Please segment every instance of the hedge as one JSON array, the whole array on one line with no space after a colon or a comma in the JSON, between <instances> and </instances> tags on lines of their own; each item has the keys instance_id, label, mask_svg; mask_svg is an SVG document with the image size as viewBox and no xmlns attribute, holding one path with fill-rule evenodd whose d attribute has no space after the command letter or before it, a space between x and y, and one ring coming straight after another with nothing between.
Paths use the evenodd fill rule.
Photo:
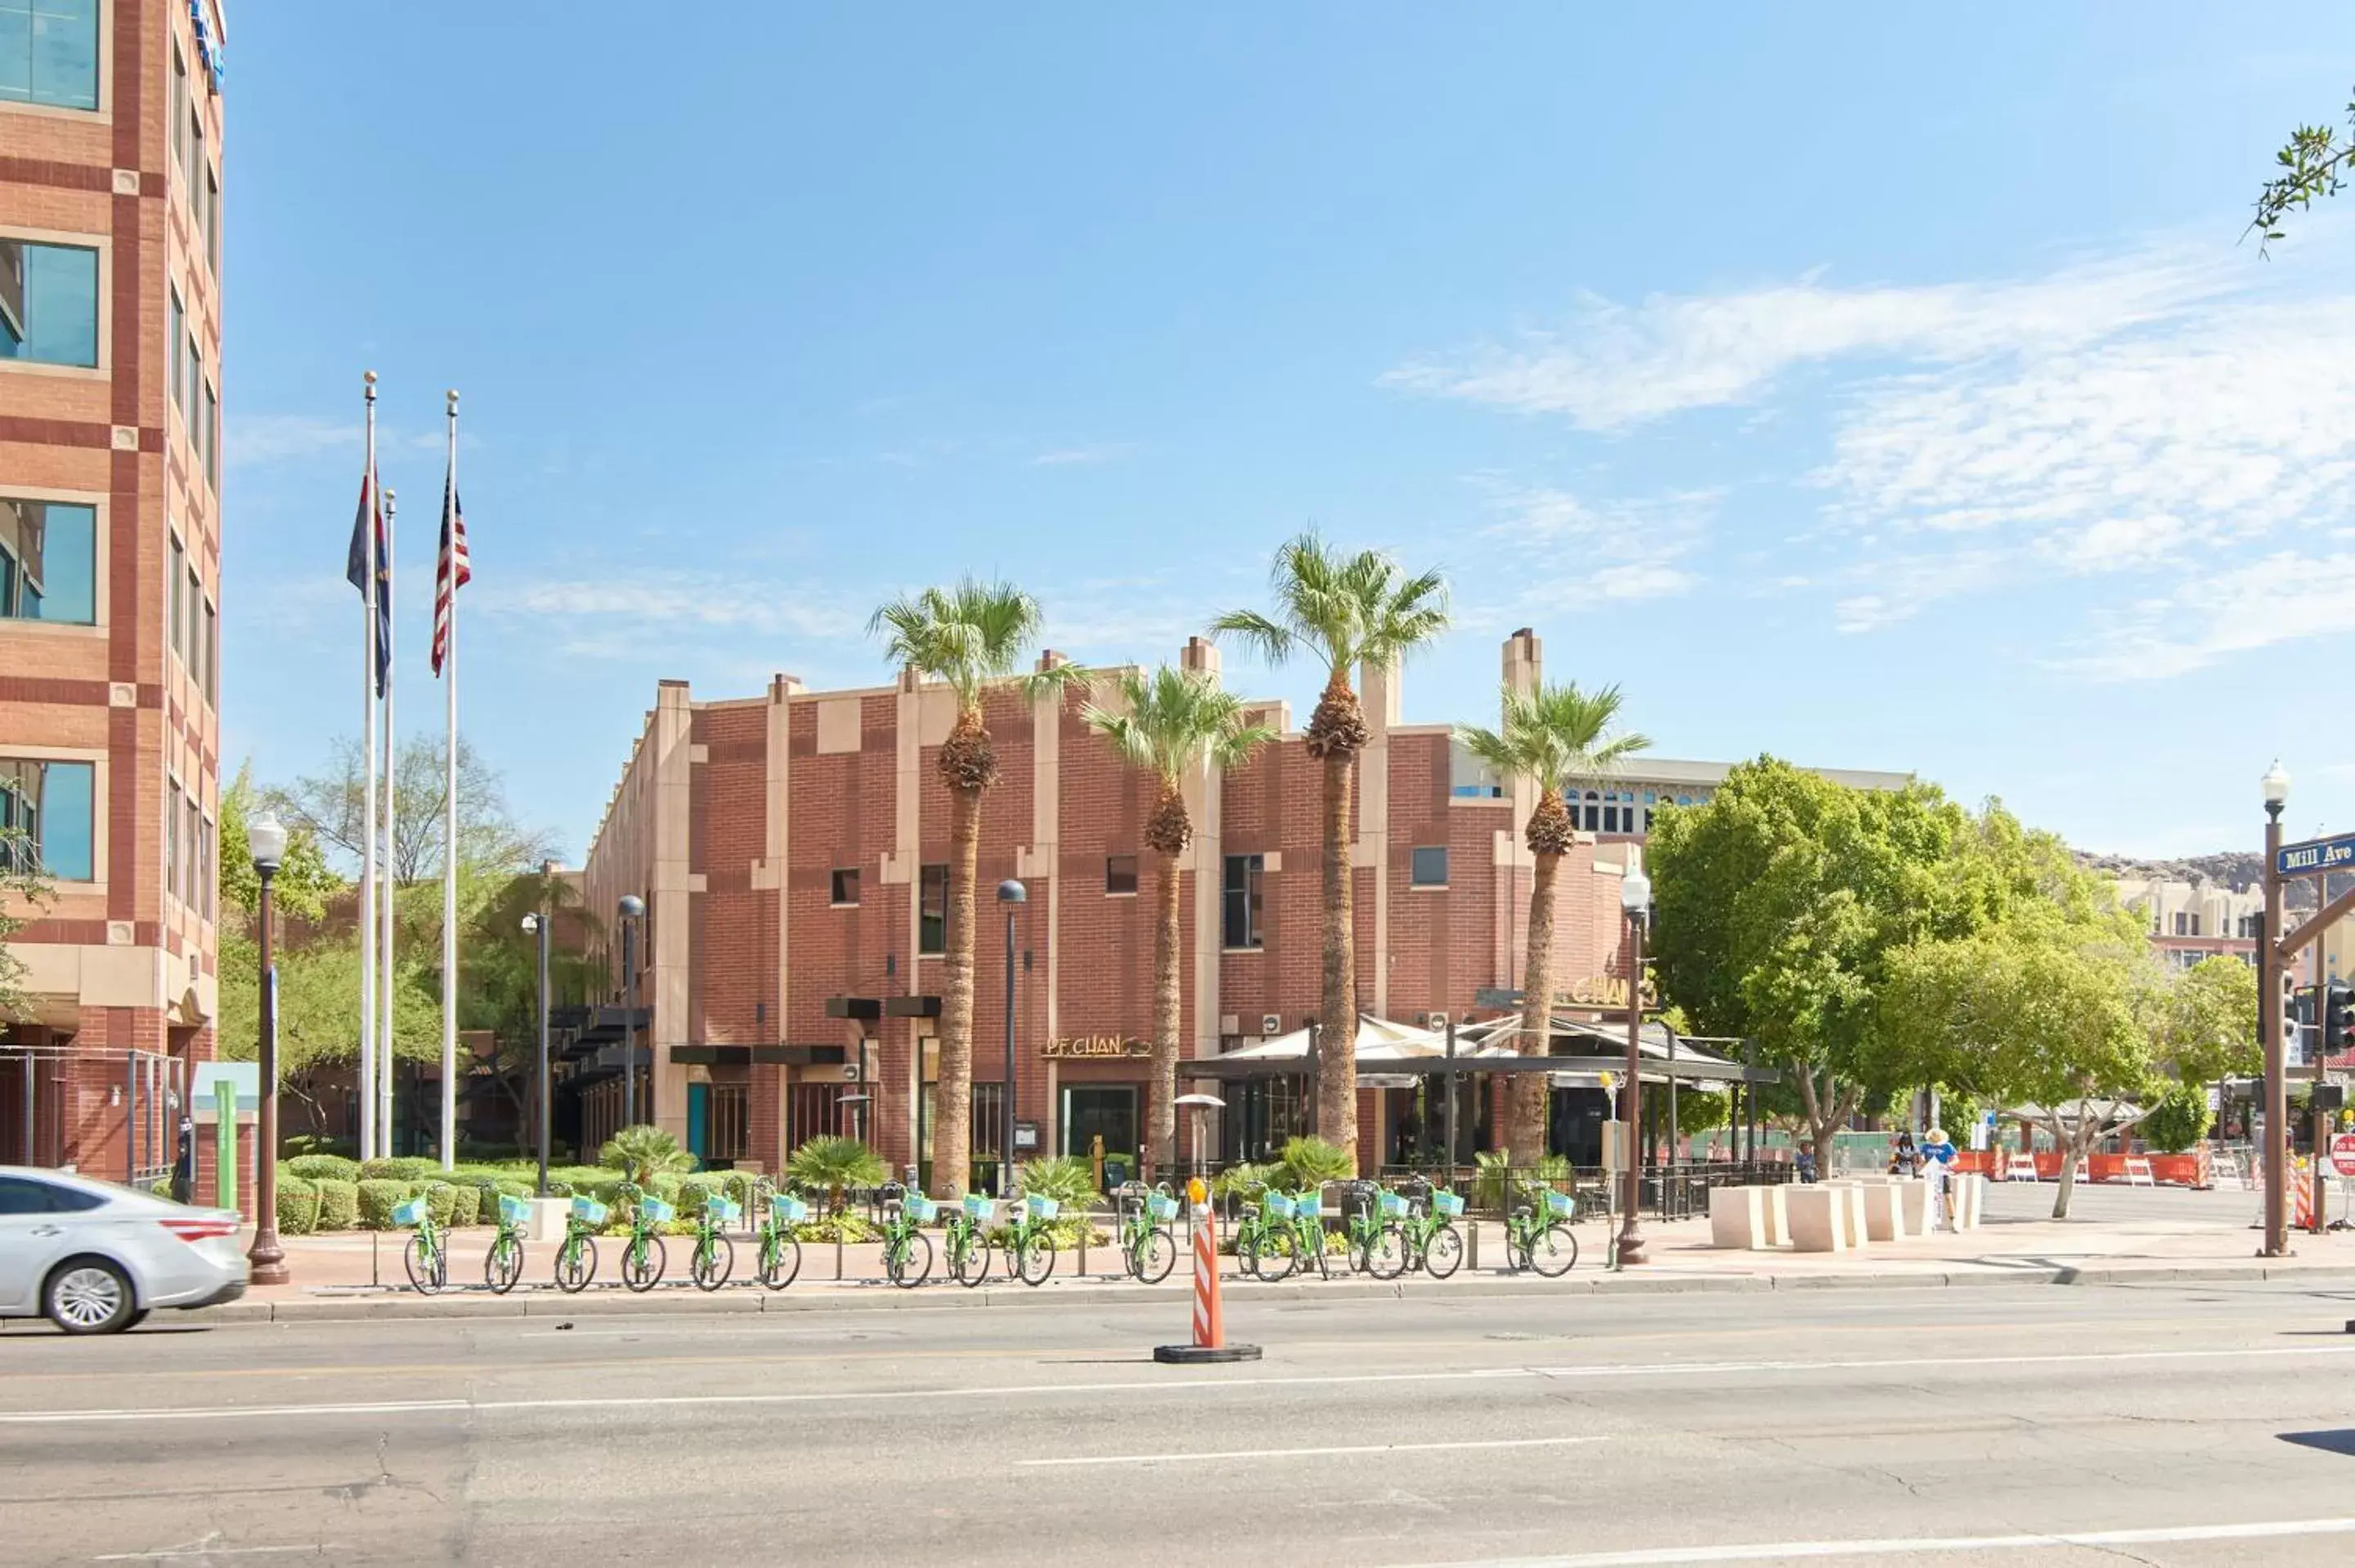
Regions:
<instances>
[{"instance_id":1,"label":"hedge","mask_svg":"<svg viewBox=\"0 0 2355 1568\"><path fill-rule=\"evenodd\" d=\"M379 1179L363 1179L356 1184L358 1223L363 1229L378 1230L397 1228L390 1213L393 1208L412 1194L414 1184L409 1181Z\"/></svg>"},{"instance_id":2,"label":"hedge","mask_svg":"<svg viewBox=\"0 0 2355 1568\"><path fill-rule=\"evenodd\" d=\"M454 1213L462 1189L436 1181L424 1188L430 1215L436 1225L447 1227L454 1223Z\"/></svg>"},{"instance_id":3,"label":"hedge","mask_svg":"<svg viewBox=\"0 0 2355 1568\"><path fill-rule=\"evenodd\" d=\"M321 1231L344 1231L355 1228L358 1223L359 1195L357 1184L355 1181L323 1179L313 1183L319 1193L317 1229Z\"/></svg>"},{"instance_id":4,"label":"hedge","mask_svg":"<svg viewBox=\"0 0 2355 1568\"><path fill-rule=\"evenodd\" d=\"M438 1160L423 1157L395 1157L369 1160L360 1166L357 1174L361 1180L386 1180L417 1181L438 1178L442 1174Z\"/></svg>"},{"instance_id":5,"label":"hedge","mask_svg":"<svg viewBox=\"0 0 2355 1568\"><path fill-rule=\"evenodd\" d=\"M682 1218L695 1218L703 1213L711 1195L725 1193L726 1184L722 1176L715 1173L698 1172L680 1177L675 1202Z\"/></svg>"},{"instance_id":6,"label":"hedge","mask_svg":"<svg viewBox=\"0 0 2355 1568\"><path fill-rule=\"evenodd\" d=\"M320 1197L317 1188L310 1181L299 1176L281 1174L276 1190L277 1226L282 1234L307 1234L314 1231L320 1210Z\"/></svg>"},{"instance_id":7,"label":"hedge","mask_svg":"<svg viewBox=\"0 0 2355 1568\"><path fill-rule=\"evenodd\" d=\"M296 1156L282 1162L281 1169L304 1180L357 1181L360 1173L359 1161L329 1153L310 1153Z\"/></svg>"},{"instance_id":8,"label":"hedge","mask_svg":"<svg viewBox=\"0 0 2355 1568\"><path fill-rule=\"evenodd\" d=\"M453 1226L469 1226L480 1223L484 1203L484 1190L474 1185L443 1185L433 1190L437 1192L447 1192L452 1195L452 1210L449 1224Z\"/></svg>"}]
</instances>

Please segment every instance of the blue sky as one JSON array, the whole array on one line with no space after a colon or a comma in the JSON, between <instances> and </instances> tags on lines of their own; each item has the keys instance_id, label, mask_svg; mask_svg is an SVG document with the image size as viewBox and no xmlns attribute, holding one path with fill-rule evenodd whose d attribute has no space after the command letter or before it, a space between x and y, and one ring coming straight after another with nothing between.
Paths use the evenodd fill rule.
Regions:
<instances>
[{"instance_id":1,"label":"blue sky","mask_svg":"<svg viewBox=\"0 0 2355 1568\"><path fill-rule=\"evenodd\" d=\"M381 374L385 478L400 492L404 729L439 723L424 661L444 386L464 390L463 474L477 573L464 605L464 728L505 775L519 815L581 852L660 676L740 696L781 669L817 687L889 679L863 622L884 597L966 569L1014 577L1045 599L1052 644L1087 661L1167 658L1218 609L1258 600L1269 549L1305 524L1449 570L1460 630L1407 673L1409 720L1486 716L1507 631L1536 626L1552 678L1617 683L1661 755L1908 769L2100 849L2190 853L2254 839L2257 776L2278 752L2296 779L2290 827L2355 826L2355 745L2336 717L2337 675L2354 646L2355 302L2345 290L2355 215L2305 220L2268 262L2239 239L2250 197L2291 123L2334 115L2355 75L2355 16L2301 12L2295 50L2264 19L2206 5L1680 7L713 5L703 26L602 7L423 0L400 8L248 5L234 18L228 207L226 750L271 779L304 772L357 726L357 603L340 573L359 466L359 371ZM1316 681L1228 655L1232 683L1307 706Z\"/></svg>"}]
</instances>

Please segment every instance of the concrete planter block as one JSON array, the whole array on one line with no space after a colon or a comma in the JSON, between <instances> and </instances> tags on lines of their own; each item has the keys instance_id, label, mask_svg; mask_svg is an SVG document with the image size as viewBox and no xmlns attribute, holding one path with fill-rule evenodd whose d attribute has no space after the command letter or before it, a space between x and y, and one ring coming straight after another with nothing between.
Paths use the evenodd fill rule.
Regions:
<instances>
[{"instance_id":1,"label":"concrete planter block","mask_svg":"<svg viewBox=\"0 0 2355 1568\"><path fill-rule=\"evenodd\" d=\"M526 1240L533 1242L560 1242L566 1233L570 1200L560 1198L535 1198L530 1200L531 1214L526 1232Z\"/></svg>"},{"instance_id":2,"label":"concrete planter block","mask_svg":"<svg viewBox=\"0 0 2355 1568\"><path fill-rule=\"evenodd\" d=\"M1764 1195L1764 1205L1767 1245L1771 1247L1781 1247L1790 1244L1790 1224L1787 1206L1788 1184L1777 1183L1761 1189Z\"/></svg>"},{"instance_id":3,"label":"concrete planter block","mask_svg":"<svg viewBox=\"0 0 2355 1568\"><path fill-rule=\"evenodd\" d=\"M1905 1234L1918 1236L1927 1234L1929 1194L1927 1182L1917 1179L1894 1183L1902 1208Z\"/></svg>"},{"instance_id":4,"label":"concrete planter block","mask_svg":"<svg viewBox=\"0 0 2355 1568\"><path fill-rule=\"evenodd\" d=\"M1710 1192L1710 1213L1712 1245L1721 1249L1761 1250L1768 1246L1764 1189L1753 1187L1717 1187Z\"/></svg>"},{"instance_id":5,"label":"concrete planter block","mask_svg":"<svg viewBox=\"0 0 2355 1568\"><path fill-rule=\"evenodd\" d=\"M1956 1222L1961 1230L1969 1231L1979 1228L1987 1182L1985 1175L1967 1172L1955 1178L1955 1190L1954 1202Z\"/></svg>"},{"instance_id":6,"label":"concrete planter block","mask_svg":"<svg viewBox=\"0 0 2355 1568\"><path fill-rule=\"evenodd\" d=\"M1839 1253L1849 1250L1847 1219L1848 1196L1823 1185L1793 1187L1786 1195L1786 1211L1795 1251Z\"/></svg>"},{"instance_id":7,"label":"concrete planter block","mask_svg":"<svg viewBox=\"0 0 2355 1568\"><path fill-rule=\"evenodd\" d=\"M1866 1221L1866 1183L1851 1180L1823 1184L1838 1195L1841 1208L1841 1221L1849 1248L1857 1248L1865 1245L1870 1237ZM1880 1181L1873 1185L1883 1185Z\"/></svg>"},{"instance_id":8,"label":"concrete planter block","mask_svg":"<svg viewBox=\"0 0 2355 1568\"><path fill-rule=\"evenodd\" d=\"M1870 1241L1899 1241L1919 1233L1919 1226L1908 1228L1903 1182L1879 1181L1860 1185L1864 1209L1864 1234Z\"/></svg>"}]
</instances>

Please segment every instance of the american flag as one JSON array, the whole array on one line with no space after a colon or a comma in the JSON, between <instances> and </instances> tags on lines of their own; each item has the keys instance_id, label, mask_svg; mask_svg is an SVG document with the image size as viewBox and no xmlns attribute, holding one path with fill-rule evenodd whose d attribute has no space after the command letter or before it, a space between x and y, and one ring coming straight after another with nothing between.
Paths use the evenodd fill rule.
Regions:
<instances>
[{"instance_id":1,"label":"american flag","mask_svg":"<svg viewBox=\"0 0 2355 1568\"><path fill-rule=\"evenodd\" d=\"M433 674L440 676L449 652L455 607L456 589L471 580L470 560L461 504L453 476L445 483L445 503L442 515L437 567L431 664Z\"/></svg>"}]
</instances>

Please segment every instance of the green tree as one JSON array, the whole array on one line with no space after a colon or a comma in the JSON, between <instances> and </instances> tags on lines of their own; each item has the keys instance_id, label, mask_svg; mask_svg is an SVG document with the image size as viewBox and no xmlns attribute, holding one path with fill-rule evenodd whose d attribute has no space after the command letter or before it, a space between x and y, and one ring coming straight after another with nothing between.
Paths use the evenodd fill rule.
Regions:
<instances>
[{"instance_id":1,"label":"green tree","mask_svg":"<svg viewBox=\"0 0 2355 1568\"><path fill-rule=\"evenodd\" d=\"M442 874L446 788L446 742L440 736L416 736L398 745L393 771L394 833L389 872L400 885L439 880ZM461 868L520 872L553 856L553 840L546 833L517 825L508 806L499 777L461 735L458 745L458 840ZM365 840L366 762L360 743L345 736L333 743L328 767L319 774L299 777L291 787L263 790L261 797L293 825L309 829L323 847L358 863Z\"/></svg>"},{"instance_id":2,"label":"green tree","mask_svg":"<svg viewBox=\"0 0 2355 1568\"><path fill-rule=\"evenodd\" d=\"M250 763L241 766L229 787L220 792L218 863L221 901L225 908L240 911L248 922L259 917L260 879L252 863L248 823L261 808L261 795L251 779ZM289 825L285 856L272 880L273 906L282 915L314 924L325 920L329 900L349 886L329 869L314 832L298 821Z\"/></svg>"},{"instance_id":3,"label":"green tree","mask_svg":"<svg viewBox=\"0 0 2355 1568\"><path fill-rule=\"evenodd\" d=\"M933 1186L953 1198L964 1192L970 1163L975 923L975 908L982 795L998 779L997 758L982 713L985 694L992 685L1012 682L1027 694L1060 689L1078 673L1064 665L1018 678L1016 673L1040 636L1041 612L1035 598L1008 584L965 577L951 588L929 588L879 608L868 625L898 662L950 686L957 704L957 717L935 760L951 801L951 852L933 1153Z\"/></svg>"},{"instance_id":4,"label":"green tree","mask_svg":"<svg viewBox=\"0 0 2355 1568\"><path fill-rule=\"evenodd\" d=\"M2355 101L2350 101L2346 111L2350 127L2350 138L2341 142L2334 126L2300 124L2275 157L2281 173L2262 185L2249 229L2259 236L2262 249L2285 237L2284 222L2292 209L2307 212L2316 199L2337 196L2343 188L2350 160L2355 160Z\"/></svg>"},{"instance_id":5,"label":"green tree","mask_svg":"<svg viewBox=\"0 0 2355 1568\"><path fill-rule=\"evenodd\" d=\"M686 1173L696 1169L696 1156L680 1147L674 1134L654 1126L642 1124L621 1128L600 1150L598 1162L602 1167L623 1172L626 1180L642 1189L647 1188L656 1175Z\"/></svg>"},{"instance_id":6,"label":"green tree","mask_svg":"<svg viewBox=\"0 0 2355 1568\"><path fill-rule=\"evenodd\" d=\"M9 940L52 896L48 877L39 870L38 851L20 830L0 830L0 1023L25 1016L31 1003L22 986L27 967L9 950Z\"/></svg>"},{"instance_id":7,"label":"green tree","mask_svg":"<svg viewBox=\"0 0 2355 1568\"><path fill-rule=\"evenodd\" d=\"M2258 988L2254 967L2233 957L2214 954L2176 977L2168 988L2161 1024L2160 1054L2170 1072L2186 1086L2203 1086L2222 1078L2255 1075L2262 1068L2262 1049L2257 1039Z\"/></svg>"},{"instance_id":8,"label":"green tree","mask_svg":"<svg viewBox=\"0 0 2355 1568\"><path fill-rule=\"evenodd\" d=\"M1218 685L1207 673L1161 667L1149 675L1138 670L1121 671L1107 683L1110 704L1089 703L1083 717L1124 762L1154 779L1157 795L1144 834L1156 859L1153 1026L1147 1153L1152 1169L1175 1169L1177 1072L1180 1048L1181 879L1179 860L1192 842L1193 828L1183 790L1188 780L1236 767L1276 736L1273 727L1249 723L1240 698Z\"/></svg>"},{"instance_id":9,"label":"green tree","mask_svg":"<svg viewBox=\"0 0 2355 1568\"><path fill-rule=\"evenodd\" d=\"M361 967L357 948L348 935L318 937L302 945L282 943L277 951L280 1084L308 1107L312 1132L324 1130L325 1110L316 1098L314 1078L357 1064ZM260 955L253 936L224 925L218 945L218 1047L225 1060L254 1061L259 1052ZM438 980L432 969L405 960L395 967L393 1052L397 1060L439 1063L441 1036Z\"/></svg>"},{"instance_id":10,"label":"green tree","mask_svg":"<svg viewBox=\"0 0 2355 1568\"><path fill-rule=\"evenodd\" d=\"M1457 738L1465 750L1502 779L1528 781L1538 796L1523 836L1534 861L1522 978L1524 999L1518 1049L1526 1055L1549 1052L1553 1000L1554 919L1561 860L1575 844L1574 827L1563 796L1566 788L1609 775L1622 759L1651 744L1643 734L1617 733L1621 694L1615 685L1590 694L1568 683L1525 694L1505 687L1498 728L1461 727ZM1546 1154L1549 1087L1544 1074L1526 1073L1509 1076L1506 1091L1505 1148L1531 1161Z\"/></svg>"},{"instance_id":11,"label":"green tree","mask_svg":"<svg viewBox=\"0 0 2355 1568\"><path fill-rule=\"evenodd\" d=\"M1356 1001L1351 827L1356 759L1370 736L1351 674L1360 667L1395 673L1407 655L1432 643L1446 630L1450 621L1446 583L1436 570L1408 576L1391 556L1377 550L1343 555L1310 531L1279 547L1271 570L1272 613L1241 609L1219 617L1212 635L1237 637L1272 666L1304 655L1322 664L1328 675L1305 736L1306 750L1321 766L1322 984L1317 1071L1319 1130L1351 1151L1357 1147Z\"/></svg>"},{"instance_id":12,"label":"green tree","mask_svg":"<svg viewBox=\"0 0 2355 1568\"><path fill-rule=\"evenodd\" d=\"M789 1184L805 1192L823 1194L830 1213L840 1213L848 1190L877 1186L889 1180L889 1168L879 1155L864 1142L851 1138L828 1135L806 1139L788 1156L783 1173Z\"/></svg>"}]
</instances>

